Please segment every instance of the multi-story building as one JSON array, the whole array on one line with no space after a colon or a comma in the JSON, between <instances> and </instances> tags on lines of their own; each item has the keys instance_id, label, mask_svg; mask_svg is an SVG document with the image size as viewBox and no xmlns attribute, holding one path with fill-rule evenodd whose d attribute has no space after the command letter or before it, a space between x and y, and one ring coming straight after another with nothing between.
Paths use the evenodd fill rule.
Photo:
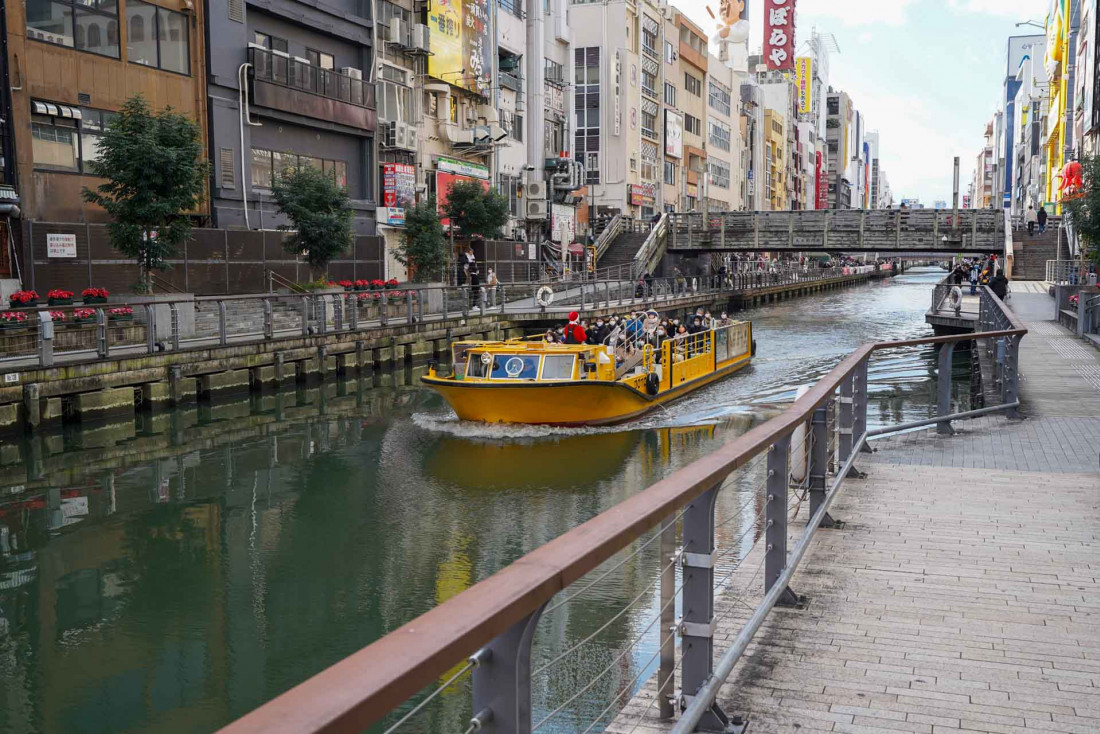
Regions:
<instances>
[{"instance_id":1,"label":"multi-story building","mask_svg":"<svg viewBox=\"0 0 1100 734\"><path fill-rule=\"evenodd\" d=\"M763 179L767 209L777 211L788 209L787 186L787 119L779 110L766 108L764 112L764 162L766 166Z\"/></svg>"},{"instance_id":2,"label":"multi-story building","mask_svg":"<svg viewBox=\"0 0 1100 734\"><path fill-rule=\"evenodd\" d=\"M1046 96L1045 92L1047 76L1043 63L1045 40L1034 44L1029 55L1020 64L1016 77L1018 82L1014 107L1015 115L1013 141L1013 166L1014 170L1011 209L1013 214L1020 215L1027 211L1029 206L1039 207L1045 202L1045 158L1042 154L1042 129Z\"/></svg>"},{"instance_id":3,"label":"multi-story building","mask_svg":"<svg viewBox=\"0 0 1100 734\"><path fill-rule=\"evenodd\" d=\"M808 120L800 120L796 126L796 141L794 153L792 157L794 164L794 172L791 208L798 210L814 209L816 198L816 170L817 142L816 130L812 122Z\"/></svg>"},{"instance_id":4,"label":"multi-story building","mask_svg":"<svg viewBox=\"0 0 1100 734\"><path fill-rule=\"evenodd\" d=\"M853 207L853 186L855 182L850 172L850 162L854 152L851 147L855 113L850 97L844 91L834 91L830 86L826 99L826 146L828 154L828 179L829 195L828 199L830 208L838 208L845 209Z\"/></svg>"},{"instance_id":5,"label":"multi-story building","mask_svg":"<svg viewBox=\"0 0 1100 734\"><path fill-rule=\"evenodd\" d=\"M81 196L82 187L94 188L103 181L90 175L90 163L97 158L97 142L116 112L132 97L139 94L156 110L169 106L195 119L206 141L207 122L205 88L207 73L205 50L206 6L183 0L162 0L155 4L138 0L94 3L32 0L25 3L5 3L7 87L0 96L3 182L11 189L0 194L0 218L63 223L104 222L108 217L99 207L86 203ZM9 276L9 233L21 240L17 223L0 229L0 278ZM209 213L205 207L194 213L201 220Z\"/></svg>"},{"instance_id":6,"label":"multi-story building","mask_svg":"<svg viewBox=\"0 0 1100 734\"><path fill-rule=\"evenodd\" d=\"M291 0L275 0L259 5L229 0L214 0L206 4L211 19L206 32L210 49L207 76L210 139L209 148L214 165L210 199L213 223L222 228L271 229L286 222L279 216L271 196L273 182L285 169L306 164L321 169L347 190L355 214L354 225L358 234L375 234L375 136L377 117L372 68L375 64L372 7L357 0L334 0L330 3L305 4Z\"/></svg>"},{"instance_id":7,"label":"multi-story building","mask_svg":"<svg viewBox=\"0 0 1100 734\"><path fill-rule=\"evenodd\" d=\"M767 199L765 189L761 183L765 169L765 146L764 99L763 90L749 77L740 84L740 131L743 142L741 169L742 173L742 199L745 203L745 208L754 211L764 210Z\"/></svg>"},{"instance_id":8,"label":"multi-story building","mask_svg":"<svg viewBox=\"0 0 1100 734\"><path fill-rule=\"evenodd\" d=\"M977 158L974 177L972 185L972 207L978 209L994 207L994 189L993 185L995 164L994 135L995 121L991 120L985 127L984 137L985 143Z\"/></svg>"},{"instance_id":9,"label":"multi-story building","mask_svg":"<svg viewBox=\"0 0 1100 734\"><path fill-rule=\"evenodd\" d=\"M996 154L998 175L994 182L994 201L1004 208L1011 208L1017 170L1015 165L1014 144L1019 134L1019 114L1017 108L1017 94L1022 83L1019 72L1022 65L1028 64L1037 50L1041 53L1045 47L1045 37L1041 35L1011 36L1007 41L1005 72L1000 103L1000 123L996 143Z\"/></svg>"},{"instance_id":10,"label":"multi-story building","mask_svg":"<svg viewBox=\"0 0 1100 734\"><path fill-rule=\"evenodd\" d=\"M1074 103L1076 46L1080 19L1080 0L1053 0L1047 19L1045 64L1049 78L1046 114L1044 149L1046 180L1045 201L1052 202L1056 213L1061 213L1059 194L1062 170L1067 160L1071 159L1075 148L1073 120Z\"/></svg>"},{"instance_id":11,"label":"multi-story building","mask_svg":"<svg viewBox=\"0 0 1100 734\"><path fill-rule=\"evenodd\" d=\"M731 68L712 55L709 60L709 73L707 81L707 208L712 211L739 211L744 205L740 183L742 152L739 115L736 107L738 78Z\"/></svg>"},{"instance_id":12,"label":"multi-story building","mask_svg":"<svg viewBox=\"0 0 1100 734\"><path fill-rule=\"evenodd\" d=\"M662 145L658 146L659 159L661 163L660 182L657 188L657 203L660 210L671 211L681 208L684 191L684 156L683 145L684 115L679 106L687 93L684 84L685 78L680 69L679 52L679 30L674 12L666 13L661 26L662 35L658 42L662 50L661 77L660 82L663 86L661 121L663 128Z\"/></svg>"},{"instance_id":13,"label":"multi-story building","mask_svg":"<svg viewBox=\"0 0 1100 734\"><path fill-rule=\"evenodd\" d=\"M707 39L702 30L688 19L684 14L677 11L675 15L678 34L679 71L683 79L683 94L678 106L684 113L683 140L683 196L678 209L684 211L698 211L701 199L706 195L704 190L707 161L705 142L708 136L707 123L707 93L706 80L709 64Z\"/></svg>"}]
</instances>

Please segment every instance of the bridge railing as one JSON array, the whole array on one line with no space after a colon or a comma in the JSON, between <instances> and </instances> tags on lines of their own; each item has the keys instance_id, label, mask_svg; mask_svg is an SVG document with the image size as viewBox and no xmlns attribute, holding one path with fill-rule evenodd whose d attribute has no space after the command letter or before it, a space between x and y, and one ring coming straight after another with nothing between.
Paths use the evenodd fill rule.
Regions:
<instances>
[{"instance_id":1,"label":"bridge railing","mask_svg":"<svg viewBox=\"0 0 1100 734\"><path fill-rule=\"evenodd\" d=\"M668 250L681 250L814 251L818 250L913 251L951 252L968 251L998 252L1003 251L1006 225L1003 212L998 210L960 210L956 216L953 210L899 210L820 210L752 212L676 213L670 215Z\"/></svg>"},{"instance_id":2,"label":"bridge railing","mask_svg":"<svg viewBox=\"0 0 1100 734\"><path fill-rule=\"evenodd\" d=\"M1082 260L1076 259L1074 260L1046 260L1045 281L1054 284L1067 284L1071 285L1086 284L1089 262Z\"/></svg>"},{"instance_id":3,"label":"bridge railing","mask_svg":"<svg viewBox=\"0 0 1100 734\"><path fill-rule=\"evenodd\" d=\"M720 730L728 719L715 702L717 693L775 605L800 605L795 574L819 529L833 525L830 508L847 477L858 475L855 465L868 437L926 426L951 433L951 422L1016 408L1016 352L1026 330L988 288L982 287L984 333L868 344L852 352L781 414L548 543L231 724L225 732L354 731L385 720L387 733L420 730L416 718L440 693L459 685L468 688L471 701L465 732L589 731L603 723L656 672L655 694L634 722L635 727L653 711L665 719L680 714L673 731ZM885 352L938 345L937 397L925 420L868 430L868 405L874 392L872 361ZM1004 356L1002 404L976 410L955 410L951 387L952 346L973 339L995 340ZM587 594L599 593L606 578L624 568L649 583L629 602L607 610L608 621L582 639L565 641L533 657L532 640L545 631L566 629L570 605ZM740 608L749 612L731 644L717 637L717 626ZM610 642L600 636L626 614L635 614L622 645L618 627ZM596 669L580 663L592 644L601 644ZM719 593L732 597L720 611L715 602ZM648 574L637 570L650 562Z\"/></svg>"},{"instance_id":4,"label":"bridge railing","mask_svg":"<svg viewBox=\"0 0 1100 734\"><path fill-rule=\"evenodd\" d=\"M558 313L565 309L620 309L669 308L707 296L717 297L793 283L834 278L854 273L852 269L777 270L754 275L633 279L626 267L625 276L545 282L504 283L497 286L413 286L359 291L339 289L302 293L276 293L230 296L162 296L98 303L13 308L0 311L0 370L29 366L51 367L59 357L71 361L92 361L117 356L195 349L381 329L437 322L452 318L498 314L520 316Z\"/></svg>"}]
</instances>

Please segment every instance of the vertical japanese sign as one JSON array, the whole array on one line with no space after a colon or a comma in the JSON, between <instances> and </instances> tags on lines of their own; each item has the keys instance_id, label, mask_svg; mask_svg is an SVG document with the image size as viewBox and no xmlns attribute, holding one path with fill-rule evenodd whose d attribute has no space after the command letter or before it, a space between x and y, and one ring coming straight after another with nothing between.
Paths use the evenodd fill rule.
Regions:
<instances>
[{"instance_id":1,"label":"vertical japanese sign","mask_svg":"<svg viewBox=\"0 0 1100 734\"><path fill-rule=\"evenodd\" d=\"M432 55L428 56L428 74L486 97L490 89L492 65L490 56L488 0L446 0L433 4L428 16L430 32L430 47Z\"/></svg>"},{"instance_id":2,"label":"vertical japanese sign","mask_svg":"<svg viewBox=\"0 0 1100 734\"><path fill-rule=\"evenodd\" d=\"M821 152L817 151L815 155L816 177L816 209L828 209L828 184L826 176L826 171Z\"/></svg>"},{"instance_id":3,"label":"vertical japanese sign","mask_svg":"<svg viewBox=\"0 0 1100 734\"><path fill-rule=\"evenodd\" d=\"M383 206L378 216L379 221L394 226L404 226L405 209L413 204L415 196L415 189L416 179L415 166L409 164L385 163L383 167Z\"/></svg>"},{"instance_id":4,"label":"vertical japanese sign","mask_svg":"<svg viewBox=\"0 0 1100 734\"><path fill-rule=\"evenodd\" d=\"M812 102L812 57L798 57L796 60L796 75L799 105L799 112L803 114L807 114L811 112Z\"/></svg>"},{"instance_id":5,"label":"vertical japanese sign","mask_svg":"<svg viewBox=\"0 0 1100 734\"><path fill-rule=\"evenodd\" d=\"M764 47L764 57L769 70L791 71L794 67L795 17L795 8L796 0L765 0L764 7L765 22Z\"/></svg>"}]
</instances>

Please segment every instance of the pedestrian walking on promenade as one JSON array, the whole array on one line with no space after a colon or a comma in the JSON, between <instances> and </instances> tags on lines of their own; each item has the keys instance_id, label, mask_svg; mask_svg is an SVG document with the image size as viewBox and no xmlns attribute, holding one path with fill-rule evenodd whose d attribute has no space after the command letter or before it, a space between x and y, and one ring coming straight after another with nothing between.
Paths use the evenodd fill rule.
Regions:
<instances>
[{"instance_id":1,"label":"pedestrian walking on promenade","mask_svg":"<svg viewBox=\"0 0 1100 734\"><path fill-rule=\"evenodd\" d=\"M1025 214L1025 220L1029 236L1033 236L1036 223L1038 222L1038 215L1032 205L1029 205L1027 212Z\"/></svg>"},{"instance_id":2,"label":"pedestrian walking on promenade","mask_svg":"<svg viewBox=\"0 0 1100 734\"><path fill-rule=\"evenodd\" d=\"M1044 206L1039 208L1037 215L1038 232L1041 234L1045 233L1046 226L1048 218L1048 214Z\"/></svg>"}]
</instances>

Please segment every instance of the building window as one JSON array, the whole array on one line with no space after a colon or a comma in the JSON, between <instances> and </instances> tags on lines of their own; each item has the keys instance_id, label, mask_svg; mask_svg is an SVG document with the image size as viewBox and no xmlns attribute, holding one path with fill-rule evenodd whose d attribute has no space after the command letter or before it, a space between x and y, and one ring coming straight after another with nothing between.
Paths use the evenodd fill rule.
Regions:
<instances>
[{"instance_id":1,"label":"building window","mask_svg":"<svg viewBox=\"0 0 1100 734\"><path fill-rule=\"evenodd\" d=\"M79 171L79 140L76 120L47 118L42 121L36 115L32 120L32 153L35 167L53 170Z\"/></svg>"},{"instance_id":2,"label":"building window","mask_svg":"<svg viewBox=\"0 0 1100 734\"><path fill-rule=\"evenodd\" d=\"M514 16L521 19L525 17L522 0L497 0L497 6Z\"/></svg>"},{"instance_id":3,"label":"building window","mask_svg":"<svg viewBox=\"0 0 1100 734\"><path fill-rule=\"evenodd\" d=\"M564 149L564 128L563 124L552 120L544 120L544 156L557 158Z\"/></svg>"},{"instance_id":4,"label":"building window","mask_svg":"<svg viewBox=\"0 0 1100 734\"><path fill-rule=\"evenodd\" d=\"M544 75L547 82L558 84L565 84L564 73L564 66L560 63L544 58Z\"/></svg>"},{"instance_id":5,"label":"building window","mask_svg":"<svg viewBox=\"0 0 1100 734\"><path fill-rule=\"evenodd\" d=\"M674 162L666 160L664 161L663 182L668 185L676 185L676 166Z\"/></svg>"},{"instance_id":6,"label":"building window","mask_svg":"<svg viewBox=\"0 0 1100 734\"><path fill-rule=\"evenodd\" d=\"M189 74L189 35L188 20L186 15L137 0L128 0L126 7L127 21L127 55L130 62L184 74Z\"/></svg>"},{"instance_id":7,"label":"building window","mask_svg":"<svg viewBox=\"0 0 1100 734\"><path fill-rule=\"evenodd\" d=\"M389 122L415 123L412 107L412 90L405 85L388 81L380 81L378 85L377 102L377 109L378 119Z\"/></svg>"},{"instance_id":8,"label":"building window","mask_svg":"<svg viewBox=\"0 0 1100 734\"><path fill-rule=\"evenodd\" d=\"M676 87L670 83L666 82L664 89L664 100L665 104L675 108L676 105Z\"/></svg>"},{"instance_id":9,"label":"building window","mask_svg":"<svg viewBox=\"0 0 1100 734\"><path fill-rule=\"evenodd\" d=\"M658 93L656 89L657 79L656 75L643 69L641 73L642 87L643 92L656 99Z\"/></svg>"},{"instance_id":10,"label":"building window","mask_svg":"<svg viewBox=\"0 0 1100 734\"><path fill-rule=\"evenodd\" d=\"M671 64L675 62L677 58L676 50L674 45L670 42L666 42L666 47L665 60L667 64Z\"/></svg>"},{"instance_id":11,"label":"building window","mask_svg":"<svg viewBox=\"0 0 1100 734\"><path fill-rule=\"evenodd\" d=\"M724 189L729 189L730 185L730 165L724 161L711 158L708 162L708 170L710 177L710 185Z\"/></svg>"},{"instance_id":12,"label":"building window","mask_svg":"<svg viewBox=\"0 0 1100 734\"><path fill-rule=\"evenodd\" d=\"M646 181L656 181L657 177L657 162L655 158L643 153L641 160L641 178Z\"/></svg>"},{"instance_id":13,"label":"building window","mask_svg":"<svg viewBox=\"0 0 1100 734\"><path fill-rule=\"evenodd\" d=\"M116 117L116 113L86 108L81 108L82 118L80 122L81 142L81 152L82 168L87 172L88 164L99 159L99 146L101 137Z\"/></svg>"},{"instance_id":14,"label":"building window","mask_svg":"<svg viewBox=\"0 0 1100 734\"><path fill-rule=\"evenodd\" d=\"M600 47L583 47L574 49L575 74L574 97L574 106L576 118L574 145L574 158L586 165L586 183L595 184L600 182L599 161L599 152L601 144L600 120L601 116L600 95L601 90L600 79Z\"/></svg>"},{"instance_id":15,"label":"building window","mask_svg":"<svg viewBox=\"0 0 1100 734\"><path fill-rule=\"evenodd\" d=\"M499 186L498 190L507 197L509 206L509 212L513 218L519 218L521 214L520 209L520 200L519 193L520 177L501 174L499 177Z\"/></svg>"},{"instance_id":16,"label":"building window","mask_svg":"<svg viewBox=\"0 0 1100 734\"><path fill-rule=\"evenodd\" d=\"M524 119L522 115L514 114L510 132L513 139L520 142L523 142L524 123Z\"/></svg>"},{"instance_id":17,"label":"building window","mask_svg":"<svg viewBox=\"0 0 1100 734\"><path fill-rule=\"evenodd\" d=\"M702 86L701 80L687 72L685 72L685 89L691 94L695 96L701 96Z\"/></svg>"},{"instance_id":18,"label":"building window","mask_svg":"<svg viewBox=\"0 0 1100 734\"><path fill-rule=\"evenodd\" d=\"M330 54L311 49L306 49L306 57L310 64L319 68L329 70L335 70L335 64L334 56Z\"/></svg>"},{"instance_id":19,"label":"building window","mask_svg":"<svg viewBox=\"0 0 1100 734\"><path fill-rule=\"evenodd\" d=\"M684 123L686 132L696 135L701 135L701 120L689 114L685 114L685 119Z\"/></svg>"},{"instance_id":20,"label":"building window","mask_svg":"<svg viewBox=\"0 0 1100 734\"><path fill-rule=\"evenodd\" d=\"M658 41L656 27L650 27L648 23L643 23L642 34L642 43L643 51L648 55L656 59L660 59L658 48Z\"/></svg>"},{"instance_id":21,"label":"building window","mask_svg":"<svg viewBox=\"0 0 1100 734\"><path fill-rule=\"evenodd\" d=\"M347 189L347 163L343 161L317 158L300 154L252 148L251 182L253 188L271 189L276 178L292 168L312 167L323 172L342 188Z\"/></svg>"},{"instance_id":22,"label":"building window","mask_svg":"<svg viewBox=\"0 0 1100 734\"><path fill-rule=\"evenodd\" d=\"M728 152L731 148L731 130L729 126L715 120L708 121L709 133L708 139L710 144L720 149Z\"/></svg>"},{"instance_id":23,"label":"building window","mask_svg":"<svg viewBox=\"0 0 1100 734\"><path fill-rule=\"evenodd\" d=\"M96 54L116 58L120 56L117 0L78 0L74 2L59 2L52 0L26 0L27 36L32 39L74 48Z\"/></svg>"},{"instance_id":24,"label":"building window","mask_svg":"<svg viewBox=\"0 0 1100 734\"><path fill-rule=\"evenodd\" d=\"M269 50L285 53L289 53L289 45L287 40L257 31L254 34L254 43L257 45Z\"/></svg>"},{"instance_id":25,"label":"building window","mask_svg":"<svg viewBox=\"0 0 1100 734\"><path fill-rule=\"evenodd\" d=\"M731 112L731 94L729 90L725 88L714 80L710 80L708 91L709 103L712 109L725 115L729 116Z\"/></svg>"},{"instance_id":26,"label":"building window","mask_svg":"<svg viewBox=\"0 0 1100 734\"><path fill-rule=\"evenodd\" d=\"M657 116L643 110L641 113L641 128L642 135L653 139L657 139Z\"/></svg>"}]
</instances>

